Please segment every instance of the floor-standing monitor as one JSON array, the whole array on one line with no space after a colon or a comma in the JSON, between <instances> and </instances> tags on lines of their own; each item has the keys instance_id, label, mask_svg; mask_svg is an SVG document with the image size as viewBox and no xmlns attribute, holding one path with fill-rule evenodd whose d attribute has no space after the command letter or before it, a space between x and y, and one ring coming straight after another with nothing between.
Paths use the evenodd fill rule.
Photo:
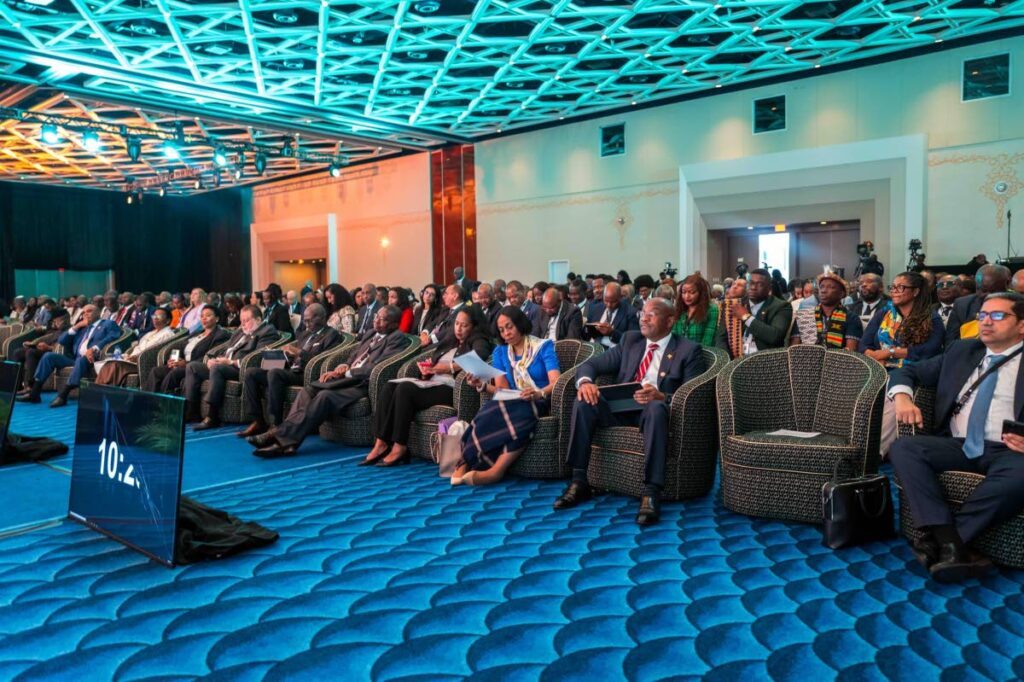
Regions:
<instances>
[{"instance_id":1,"label":"floor-standing monitor","mask_svg":"<svg viewBox=\"0 0 1024 682\"><path fill-rule=\"evenodd\" d=\"M18 389L21 367L19 363L5 361L0 364L0 454L5 450L8 430L12 416L14 404L14 396Z\"/></svg>"},{"instance_id":2,"label":"floor-standing monitor","mask_svg":"<svg viewBox=\"0 0 1024 682\"><path fill-rule=\"evenodd\" d=\"M174 565L174 552L181 479L184 436L184 400L180 398L89 383L80 387L69 506L69 516L167 565Z\"/></svg>"}]
</instances>

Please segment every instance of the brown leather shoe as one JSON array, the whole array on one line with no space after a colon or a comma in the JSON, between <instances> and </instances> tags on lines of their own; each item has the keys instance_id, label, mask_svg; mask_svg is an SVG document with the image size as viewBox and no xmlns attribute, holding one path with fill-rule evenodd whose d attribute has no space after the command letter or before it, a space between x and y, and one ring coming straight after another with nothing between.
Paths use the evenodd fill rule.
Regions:
<instances>
[{"instance_id":1,"label":"brown leather shoe","mask_svg":"<svg viewBox=\"0 0 1024 682\"><path fill-rule=\"evenodd\" d=\"M221 426L221 421L209 416L205 418L198 424L193 427L193 431L202 431L219 427Z\"/></svg>"},{"instance_id":2,"label":"brown leather shoe","mask_svg":"<svg viewBox=\"0 0 1024 682\"><path fill-rule=\"evenodd\" d=\"M261 420L254 421L245 429L236 433L237 438L247 438L259 435L266 432L268 429L267 425Z\"/></svg>"}]
</instances>

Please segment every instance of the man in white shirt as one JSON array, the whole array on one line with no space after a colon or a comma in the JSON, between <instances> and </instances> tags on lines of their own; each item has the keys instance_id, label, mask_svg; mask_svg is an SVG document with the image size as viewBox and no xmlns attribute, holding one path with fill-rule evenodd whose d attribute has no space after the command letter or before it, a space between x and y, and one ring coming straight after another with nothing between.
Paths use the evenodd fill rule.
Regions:
<instances>
[{"instance_id":1,"label":"man in white shirt","mask_svg":"<svg viewBox=\"0 0 1024 682\"><path fill-rule=\"evenodd\" d=\"M1021 350L1024 346L1024 297L1012 292L989 293L979 313L979 339L960 340L943 355L894 370L890 376L889 397L894 400L897 422L923 426L923 414L911 399L914 387L935 387L935 436L915 436L894 441L889 455L908 500L916 527L924 532L924 537L913 545L915 554L937 581L953 581L983 574L992 566L987 559L969 551L966 546L987 529L1017 515L1024 507L1024 436L1003 432L1003 420L1024 421L1024 377L1021 370ZM954 514L946 502L937 475L953 470L981 474L986 477Z\"/></svg>"}]
</instances>

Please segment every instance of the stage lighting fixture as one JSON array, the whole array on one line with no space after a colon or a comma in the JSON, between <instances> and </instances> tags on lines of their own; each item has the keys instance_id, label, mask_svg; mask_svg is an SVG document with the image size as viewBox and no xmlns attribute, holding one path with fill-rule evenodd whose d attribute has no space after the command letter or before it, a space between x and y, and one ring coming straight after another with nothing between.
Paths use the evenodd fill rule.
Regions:
<instances>
[{"instance_id":1,"label":"stage lighting fixture","mask_svg":"<svg viewBox=\"0 0 1024 682\"><path fill-rule=\"evenodd\" d=\"M222 180L221 178L221 174L219 170L214 170L214 186L218 189L221 185Z\"/></svg>"},{"instance_id":2,"label":"stage lighting fixture","mask_svg":"<svg viewBox=\"0 0 1024 682\"><path fill-rule=\"evenodd\" d=\"M258 152L255 156L254 163L254 167L256 174L262 176L266 170L267 159L266 155L262 152Z\"/></svg>"},{"instance_id":3,"label":"stage lighting fixture","mask_svg":"<svg viewBox=\"0 0 1024 682\"><path fill-rule=\"evenodd\" d=\"M195 190L199 190L203 189L203 186L201 178L196 178L193 184L193 186Z\"/></svg>"},{"instance_id":4,"label":"stage lighting fixture","mask_svg":"<svg viewBox=\"0 0 1024 682\"><path fill-rule=\"evenodd\" d=\"M177 145L171 140L165 140L163 147L163 153L168 159L177 160L181 158L181 152Z\"/></svg>"},{"instance_id":5,"label":"stage lighting fixture","mask_svg":"<svg viewBox=\"0 0 1024 682\"><path fill-rule=\"evenodd\" d=\"M88 151L97 152L100 148L100 139L98 133L95 131L90 130L83 133L82 137L83 145Z\"/></svg>"},{"instance_id":6,"label":"stage lighting fixture","mask_svg":"<svg viewBox=\"0 0 1024 682\"><path fill-rule=\"evenodd\" d=\"M58 144L61 140L60 134L56 125L52 123L47 123L42 126L41 133L42 140L47 144L52 145Z\"/></svg>"},{"instance_id":7,"label":"stage lighting fixture","mask_svg":"<svg viewBox=\"0 0 1024 682\"><path fill-rule=\"evenodd\" d=\"M244 167L240 164L234 169L234 178L239 181L244 175Z\"/></svg>"},{"instance_id":8,"label":"stage lighting fixture","mask_svg":"<svg viewBox=\"0 0 1024 682\"><path fill-rule=\"evenodd\" d=\"M214 153L214 161L216 165L220 167L224 167L228 165L229 161L226 151L221 147L216 147Z\"/></svg>"},{"instance_id":9,"label":"stage lighting fixture","mask_svg":"<svg viewBox=\"0 0 1024 682\"><path fill-rule=\"evenodd\" d=\"M133 204L134 200L134 196L132 193L128 193L126 197L126 203L129 205Z\"/></svg>"},{"instance_id":10,"label":"stage lighting fixture","mask_svg":"<svg viewBox=\"0 0 1024 682\"><path fill-rule=\"evenodd\" d=\"M126 150L129 157L132 162L138 162L141 156L141 141L138 137L132 136L126 137Z\"/></svg>"},{"instance_id":11,"label":"stage lighting fixture","mask_svg":"<svg viewBox=\"0 0 1024 682\"><path fill-rule=\"evenodd\" d=\"M286 139L283 143L281 153L283 157L290 158L294 156L295 151L294 142L290 139Z\"/></svg>"},{"instance_id":12,"label":"stage lighting fixture","mask_svg":"<svg viewBox=\"0 0 1024 682\"><path fill-rule=\"evenodd\" d=\"M329 165L329 173L331 177L335 178L340 177L341 173L341 165L336 162Z\"/></svg>"}]
</instances>

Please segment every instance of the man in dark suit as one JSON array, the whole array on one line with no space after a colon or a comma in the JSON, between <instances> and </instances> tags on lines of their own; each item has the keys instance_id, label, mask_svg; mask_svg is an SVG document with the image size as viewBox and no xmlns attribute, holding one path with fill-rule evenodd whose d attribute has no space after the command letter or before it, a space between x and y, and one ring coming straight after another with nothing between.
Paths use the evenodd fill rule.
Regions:
<instances>
[{"instance_id":1,"label":"man in dark suit","mask_svg":"<svg viewBox=\"0 0 1024 682\"><path fill-rule=\"evenodd\" d=\"M592 306L583 332L584 338L598 342L608 348L617 344L625 333L639 329L639 324L636 312L631 305L623 305L620 285L613 281L603 286L603 303L595 302Z\"/></svg>"},{"instance_id":2,"label":"man in dark suit","mask_svg":"<svg viewBox=\"0 0 1024 682\"><path fill-rule=\"evenodd\" d=\"M792 304L772 296L772 276L765 268L751 271L747 289L749 300L749 306L741 300L731 304L730 316L741 321L742 339L732 339L727 324L724 319L719 323L717 335L717 346L727 350L733 358L737 357L736 348L742 349L742 355L748 355L761 350L784 347L788 337L793 314Z\"/></svg>"},{"instance_id":3,"label":"man in dark suit","mask_svg":"<svg viewBox=\"0 0 1024 682\"><path fill-rule=\"evenodd\" d=\"M155 309L149 294L144 292L135 297L134 302L126 316L120 324L135 331L137 337L146 333L152 329L152 314Z\"/></svg>"},{"instance_id":4,"label":"man in dark suit","mask_svg":"<svg viewBox=\"0 0 1024 682\"><path fill-rule=\"evenodd\" d=\"M479 282L473 280L465 275L464 267L458 266L453 269L454 284L458 285L469 295L479 286Z\"/></svg>"},{"instance_id":5,"label":"man in dark suit","mask_svg":"<svg viewBox=\"0 0 1024 682\"><path fill-rule=\"evenodd\" d=\"M9 360L23 364L22 381L25 389L17 395L27 399L35 382L35 373L39 362L44 355L52 350L62 334L69 328L70 324L69 316L66 310L56 305L55 301L48 298L41 307L48 307L47 321L43 327L37 328L31 337L22 343L21 347L12 349Z\"/></svg>"},{"instance_id":6,"label":"man in dark suit","mask_svg":"<svg viewBox=\"0 0 1024 682\"><path fill-rule=\"evenodd\" d=\"M408 340L398 328L402 312L395 306L387 305L380 309L374 321L374 334L364 339L350 357L350 361L320 376L319 383L330 387L320 388L306 387L300 394L283 423L262 435L249 438L249 442L260 447L253 454L260 457L271 458L293 455L306 437L315 433L323 422L369 394L369 377L377 364L408 348Z\"/></svg>"},{"instance_id":7,"label":"man in dark suit","mask_svg":"<svg viewBox=\"0 0 1024 682\"><path fill-rule=\"evenodd\" d=\"M433 328L429 330L425 330L420 333L420 343L421 347L438 344L447 344L454 336L454 323L458 313L465 304L465 290L457 284L453 284L446 287L442 295L443 302L447 310L437 321Z\"/></svg>"},{"instance_id":8,"label":"man in dark suit","mask_svg":"<svg viewBox=\"0 0 1024 682\"><path fill-rule=\"evenodd\" d=\"M375 285L371 283L367 283L362 287L364 304L357 312L356 319L355 334L358 340L362 341L365 337L373 335L374 331L374 323L375 317L381 306L377 299L377 289Z\"/></svg>"},{"instance_id":9,"label":"man in dark suit","mask_svg":"<svg viewBox=\"0 0 1024 682\"><path fill-rule=\"evenodd\" d=\"M888 300L884 290L884 283L882 277L876 274L862 274L858 281L858 300L847 307L849 313L860 318L862 327L866 329L877 310L884 306Z\"/></svg>"},{"instance_id":10,"label":"man in dark suit","mask_svg":"<svg viewBox=\"0 0 1024 682\"><path fill-rule=\"evenodd\" d=\"M581 320L588 320L590 311L593 304L592 300L588 297L589 293L586 281L579 279L569 285L569 290L568 299L571 304L577 307L581 314Z\"/></svg>"},{"instance_id":11,"label":"man in dark suit","mask_svg":"<svg viewBox=\"0 0 1024 682\"><path fill-rule=\"evenodd\" d=\"M488 335L495 339L500 338L497 329L497 318L502 306L495 298L495 291L492 285L485 282L480 284L477 288L476 293L477 301L476 306L478 307L481 318L485 323Z\"/></svg>"},{"instance_id":12,"label":"man in dark suit","mask_svg":"<svg viewBox=\"0 0 1024 682\"><path fill-rule=\"evenodd\" d=\"M902 438L895 441L889 455L908 500L916 528L924 531L924 537L914 544L914 554L938 581L951 581L979 575L990 569L990 562L965 547L987 529L1017 515L1024 506L1024 436L1001 432L1004 420L1024 421L1024 365L1021 361L1021 350L1024 345L1024 297L1012 292L991 293L980 307L979 338L954 342L943 355L895 369L889 377L889 397L894 400L897 422L922 425L922 412L912 401L912 389L922 386L936 388L935 423L937 435ZM944 471L966 471L986 476L956 512L950 511L937 476Z\"/></svg>"},{"instance_id":13,"label":"man in dark suit","mask_svg":"<svg viewBox=\"0 0 1024 682\"><path fill-rule=\"evenodd\" d=\"M1000 265L988 264L979 268L976 278L978 282L978 289L977 293L960 297L953 303L953 309L946 322L946 333L945 342L947 346L959 339L969 339L978 338L978 324L976 320L977 313L981 310L983 302L989 294L1007 291L1011 278L1011 272L1006 266Z\"/></svg>"},{"instance_id":14,"label":"man in dark suit","mask_svg":"<svg viewBox=\"0 0 1024 682\"><path fill-rule=\"evenodd\" d=\"M237 436L246 438L267 432L268 426L263 418L262 395L266 394L271 425L280 424L283 420L284 403L288 387L302 385L306 366L311 359L337 345L342 340L337 331L326 325L327 316L325 308L320 303L313 303L303 311L304 329L298 333L296 340L282 349L286 357L286 366L282 368L264 369L260 367L251 367L245 372L243 394L250 413L257 415L247 429L238 432Z\"/></svg>"},{"instance_id":15,"label":"man in dark suit","mask_svg":"<svg viewBox=\"0 0 1024 682\"><path fill-rule=\"evenodd\" d=\"M532 328L532 333L538 336L539 326L539 321L540 307L528 299L526 287L519 280L510 280L506 286L506 304L520 308L530 321Z\"/></svg>"},{"instance_id":16,"label":"man in dark suit","mask_svg":"<svg viewBox=\"0 0 1024 682\"><path fill-rule=\"evenodd\" d=\"M579 309L568 301L562 301L561 293L556 287L549 287L542 296L542 311L539 317L539 338L548 338L554 341L569 339L581 340L583 327L582 318Z\"/></svg>"},{"instance_id":17,"label":"man in dark suit","mask_svg":"<svg viewBox=\"0 0 1024 682\"><path fill-rule=\"evenodd\" d=\"M937 312L942 320L944 325L946 325L952 313L956 299L962 296L959 280L956 276L950 275L944 275L936 284L936 293L938 301L932 308L933 312Z\"/></svg>"},{"instance_id":18,"label":"man in dark suit","mask_svg":"<svg viewBox=\"0 0 1024 682\"><path fill-rule=\"evenodd\" d=\"M593 495L586 478L595 428L617 426L637 426L642 431L645 450L645 490L636 520L641 526L656 523L660 513L659 497L664 481L669 431L670 406L674 392L683 384L703 373L705 365L700 345L670 333L676 317L674 307L665 299L654 299L647 302L641 314L640 331L625 332L618 344L605 353L593 357L579 366L577 379L578 399L574 402L567 460L572 467L572 482L554 504L555 509L571 508ZM615 383L640 383L643 387L634 394L638 410L613 412L594 382L601 374L616 374Z\"/></svg>"},{"instance_id":19,"label":"man in dark suit","mask_svg":"<svg viewBox=\"0 0 1024 682\"><path fill-rule=\"evenodd\" d=\"M261 315L257 306L247 305L240 311L240 326L223 349L210 353L205 360L192 361L187 366L184 384L186 403L186 421L196 421L200 413L201 386L204 380L209 380L209 386L204 399L208 406L208 416L193 428L196 432L221 426L219 415L224 400L227 381L239 379L240 361L247 355L275 342L280 338L278 330L268 322L261 322Z\"/></svg>"},{"instance_id":20,"label":"man in dark suit","mask_svg":"<svg viewBox=\"0 0 1024 682\"><path fill-rule=\"evenodd\" d=\"M190 335L183 350L179 354L178 359L169 359L166 365L154 367L143 380L142 387L144 391L171 394L178 390L185 378L188 364L193 360L203 360L213 348L228 341L231 335L229 331L219 326L219 314L213 306L203 305L199 315L200 329Z\"/></svg>"},{"instance_id":21,"label":"man in dark suit","mask_svg":"<svg viewBox=\"0 0 1024 682\"><path fill-rule=\"evenodd\" d=\"M121 337L121 330L112 320L100 320L100 308L92 304L83 307L82 314L77 322L59 337L58 342L63 347L63 354L52 351L47 352L39 359L31 392L19 398L25 402L39 403L43 384L55 370L73 366L73 370L65 387L51 403L50 407L61 407L66 405L69 392L78 387L81 380L93 375L93 363L101 358L103 347Z\"/></svg>"}]
</instances>

